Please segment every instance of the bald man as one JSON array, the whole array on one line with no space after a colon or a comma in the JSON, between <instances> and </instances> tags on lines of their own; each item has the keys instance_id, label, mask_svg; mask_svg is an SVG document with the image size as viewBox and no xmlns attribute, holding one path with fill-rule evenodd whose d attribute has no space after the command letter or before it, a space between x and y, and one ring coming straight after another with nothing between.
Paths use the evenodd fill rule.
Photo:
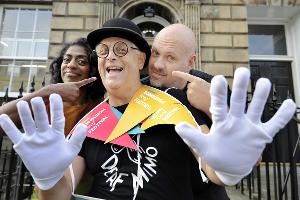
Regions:
<instances>
[{"instance_id":1,"label":"bald man","mask_svg":"<svg viewBox=\"0 0 300 200\"><path fill-rule=\"evenodd\" d=\"M177 70L182 71L188 73L192 69L195 62L196 56L195 52L196 48L195 36L191 29L186 26L182 24L173 24L168 26L163 29L157 34L155 38L152 46L151 55L149 63L149 72L150 80L151 84L155 86L166 87L175 87L179 89L184 89L186 84L186 80L182 79L172 76L172 72Z\"/></svg>"},{"instance_id":2,"label":"bald man","mask_svg":"<svg viewBox=\"0 0 300 200\"><path fill-rule=\"evenodd\" d=\"M210 116L209 108L210 106L210 96L209 92L210 84L208 83L212 78L212 76L200 71L192 70L196 60L196 40L193 31L185 25L181 24L173 24L166 27L159 32L154 39L151 51L151 55L148 67L149 69L149 80L151 85L157 87L175 87L184 90L187 94L188 99L193 106ZM209 181L205 190L200 191L195 188L195 199L224 200L229 199L224 188L216 185ZM206 122L211 123L210 119L207 116Z\"/></svg>"},{"instance_id":3,"label":"bald man","mask_svg":"<svg viewBox=\"0 0 300 200\"><path fill-rule=\"evenodd\" d=\"M158 33L155 38L152 46L151 55L148 68L149 68L149 78L151 86L162 87L175 87L184 90L187 94L188 99L193 106L210 116L209 108L210 106L210 97L209 92L210 84L208 83L212 78L212 76L200 71L192 70L196 60L196 42L195 35L191 29L185 25L177 23L167 26ZM185 73L173 72L175 71L180 71ZM201 105L197 100L201 99ZM195 75L190 77L189 73ZM201 78L196 78L195 76L199 77Z\"/></svg>"}]
</instances>

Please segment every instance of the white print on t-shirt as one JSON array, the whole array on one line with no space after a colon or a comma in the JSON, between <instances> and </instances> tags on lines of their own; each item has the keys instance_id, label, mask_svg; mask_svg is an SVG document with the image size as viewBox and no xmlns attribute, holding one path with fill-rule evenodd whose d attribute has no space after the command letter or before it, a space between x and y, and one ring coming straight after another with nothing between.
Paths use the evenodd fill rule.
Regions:
<instances>
[{"instance_id":1,"label":"white print on t-shirt","mask_svg":"<svg viewBox=\"0 0 300 200\"><path fill-rule=\"evenodd\" d=\"M118 183L121 183L125 180L121 179L124 177L122 176L128 176L128 174L124 173L118 173L117 162L118 164L118 158L116 155L112 155L107 161L101 165L102 169L107 170L109 170L104 173L104 175L109 178L105 181L110 184L111 189L109 190L112 191L115 189L115 185Z\"/></svg>"},{"instance_id":2,"label":"white print on t-shirt","mask_svg":"<svg viewBox=\"0 0 300 200\"><path fill-rule=\"evenodd\" d=\"M157 173L156 170L157 162L156 157L159 153L155 147L148 147L145 149L138 145L138 151L133 150L129 148L123 147L116 145L112 145L111 148L114 154L101 165L101 168L105 171L103 176L107 177L106 182L110 187L110 191L114 191L115 187L119 184L121 184L126 181L127 177L132 177L133 189L133 196L135 197L137 193L139 188L144 188L144 181L149 182L151 178ZM126 149L129 160L136 164L138 169L136 173L131 173L131 174L119 172L118 163L119 159L118 154L124 150Z\"/></svg>"}]
</instances>

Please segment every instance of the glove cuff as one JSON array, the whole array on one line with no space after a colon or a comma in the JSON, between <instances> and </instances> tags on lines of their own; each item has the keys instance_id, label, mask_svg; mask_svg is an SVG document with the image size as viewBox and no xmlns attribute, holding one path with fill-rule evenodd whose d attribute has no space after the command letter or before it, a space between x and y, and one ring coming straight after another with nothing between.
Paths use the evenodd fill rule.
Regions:
<instances>
[{"instance_id":1,"label":"glove cuff","mask_svg":"<svg viewBox=\"0 0 300 200\"><path fill-rule=\"evenodd\" d=\"M33 179L38 187L39 188L42 190L48 190L52 188L64 175L64 173L62 173L57 176L50 178L40 179L35 177L31 174L33 178Z\"/></svg>"},{"instance_id":2,"label":"glove cuff","mask_svg":"<svg viewBox=\"0 0 300 200\"><path fill-rule=\"evenodd\" d=\"M223 172L219 171L215 171L215 172L217 176L225 185L230 186L236 185L237 183L241 181L242 178L249 174L252 170L247 173L243 175L236 175L230 174Z\"/></svg>"}]
</instances>

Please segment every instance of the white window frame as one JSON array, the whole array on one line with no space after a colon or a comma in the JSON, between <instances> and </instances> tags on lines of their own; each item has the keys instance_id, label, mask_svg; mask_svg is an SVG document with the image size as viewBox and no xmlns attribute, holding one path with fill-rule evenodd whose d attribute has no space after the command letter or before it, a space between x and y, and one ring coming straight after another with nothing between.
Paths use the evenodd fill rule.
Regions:
<instances>
[{"instance_id":1,"label":"white window frame","mask_svg":"<svg viewBox=\"0 0 300 200\"><path fill-rule=\"evenodd\" d=\"M52 10L52 6L50 5L26 4L28 5L22 4L1 4L0 7L0 18L2 21L4 9L35 9L37 13L38 8L39 9L45 9ZM32 62L30 62L32 65L33 60L37 60L44 61L47 63L48 59L48 57L26 57L8 56L0 56L0 59L4 60L5 59L9 60L13 60L13 64L15 60L27 60ZM18 97L19 93L20 92L10 92L11 88L11 83L9 83L9 97L13 97L14 98ZM32 74L30 74L27 81L27 88L28 90L29 91L31 80L30 81L31 75ZM48 42L51 42L49 41L50 37L48 40L42 39L35 39L34 41ZM5 95L5 91L0 91L0 97L4 97ZM23 95L27 95L27 91L25 91L24 90ZM28 40L30 40L33 41L33 39L32 38ZM37 23L34 23L34 27L35 25ZM28 41L27 38L26 41ZM34 49L31 50L34 51ZM35 19L36 21L36 16Z\"/></svg>"},{"instance_id":2,"label":"white window frame","mask_svg":"<svg viewBox=\"0 0 300 200\"><path fill-rule=\"evenodd\" d=\"M248 19L248 25L282 25L284 26L285 34L286 41L287 55L249 55L249 59L251 60L260 61L288 61L292 62L294 58L293 57L291 54L291 50L289 42L289 31L286 26L287 26L287 23L280 21L276 20L271 20L269 21L264 19L260 20L254 20Z\"/></svg>"}]
</instances>

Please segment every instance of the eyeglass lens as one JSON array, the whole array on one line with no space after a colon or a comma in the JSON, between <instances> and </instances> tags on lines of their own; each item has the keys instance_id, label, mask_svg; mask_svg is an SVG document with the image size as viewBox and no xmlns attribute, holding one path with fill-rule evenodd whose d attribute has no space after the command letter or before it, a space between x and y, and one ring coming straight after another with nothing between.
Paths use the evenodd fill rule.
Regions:
<instances>
[{"instance_id":1,"label":"eyeglass lens","mask_svg":"<svg viewBox=\"0 0 300 200\"><path fill-rule=\"evenodd\" d=\"M126 55L128 51L128 47L126 43L119 41L114 44L113 49L114 54L119 57L122 57ZM106 44L100 43L96 48L96 52L98 56L98 57L102 58L106 58L108 56L109 52L109 48Z\"/></svg>"}]
</instances>

